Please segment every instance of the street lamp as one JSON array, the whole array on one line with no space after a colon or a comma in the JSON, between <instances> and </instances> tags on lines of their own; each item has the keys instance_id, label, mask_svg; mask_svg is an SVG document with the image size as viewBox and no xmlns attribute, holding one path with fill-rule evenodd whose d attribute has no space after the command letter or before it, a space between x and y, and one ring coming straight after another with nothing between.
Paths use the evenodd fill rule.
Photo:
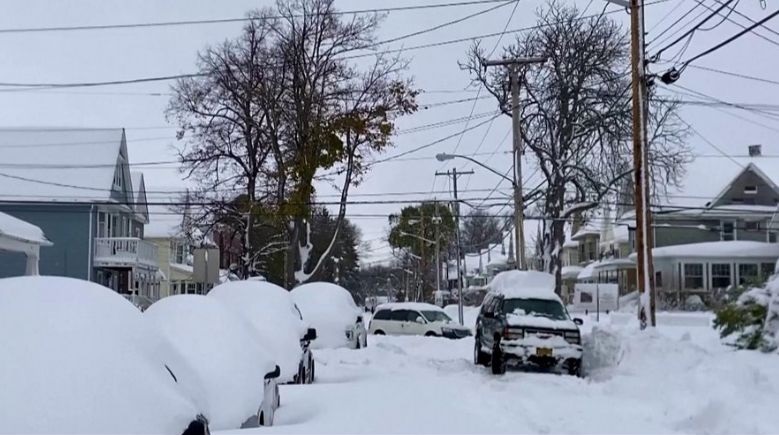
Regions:
<instances>
[{"instance_id":1,"label":"street lamp","mask_svg":"<svg viewBox=\"0 0 779 435\"><path fill-rule=\"evenodd\" d=\"M523 206L524 202L522 196L521 187L517 181L482 163L468 156L457 154L440 153L436 155L436 159L442 162L458 158L467 160L489 171L510 182L514 191L515 223L515 230L516 238L515 242L517 249L517 256L516 267L521 270L526 269L524 250L524 236L522 220Z\"/></svg>"}]
</instances>

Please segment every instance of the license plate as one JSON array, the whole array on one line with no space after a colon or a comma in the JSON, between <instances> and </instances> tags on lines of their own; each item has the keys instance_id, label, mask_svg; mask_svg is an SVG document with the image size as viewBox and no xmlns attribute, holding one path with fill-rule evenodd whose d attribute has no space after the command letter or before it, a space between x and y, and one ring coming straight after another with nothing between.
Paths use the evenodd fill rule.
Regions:
<instances>
[{"instance_id":1,"label":"license plate","mask_svg":"<svg viewBox=\"0 0 779 435\"><path fill-rule=\"evenodd\" d=\"M536 355L540 357L551 357L553 354L553 350L550 348L537 348L536 351Z\"/></svg>"}]
</instances>

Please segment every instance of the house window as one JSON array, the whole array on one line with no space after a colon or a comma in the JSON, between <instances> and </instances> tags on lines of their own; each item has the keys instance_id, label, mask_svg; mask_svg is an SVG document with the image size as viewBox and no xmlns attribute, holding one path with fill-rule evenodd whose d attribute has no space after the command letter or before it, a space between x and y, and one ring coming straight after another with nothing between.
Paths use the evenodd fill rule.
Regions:
<instances>
[{"instance_id":1,"label":"house window","mask_svg":"<svg viewBox=\"0 0 779 435\"><path fill-rule=\"evenodd\" d=\"M661 271L657 271L656 273L655 271L655 287L658 288L662 288L663 284L662 277L662 273Z\"/></svg>"},{"instance_id":2,"label":"house window","mask_svg":"<svg viewBox=\"0 0 779 435\"><path fill-rule=\"evenodd\" d=\"M729 287L732 283L731 274L731 268L730 264L711 264L711 280L712 288L725 288Z\"/></svg>"},{"instance_id":3,"label":"house window","mask_svg":"<svg viewBox=\"0 0 779 435\"><path fill-rule=\"evenodd\" d=\"M749 185L744 187L744 193L749 195L753 195L757 194L758 190L757 186L755 185Z\"/></svg>"},{"instance_id":4,"label":"house window","mask_svg":"<svg viewBox=\"0 0 779 435\"><path fill-rule=\"evenodd\" d=\"M700 289L704 288L703 281L703 265L699 263L691 263L687 264L684 264L684 289Z\"/></svg>"},{"instance_id":5,"label":"house window","mask_svg":"<svg viewBox=\"0 0 779 435\"><path fill-rule=\"evenodd\" d=\"M721 241L730 241L735 240L735 226L734 222L726 222L722 221L721 224Z\"/></svg>"},{"instance_id":6,"label":"house window","mask_svg":"<svg viewBox=\"0 0 779 435\"><path fill-rule=\"evenodd\" d=\"M593 301L593 297L591 293L581 291L580 296L580 302L583 303L592 303Z\"/></svg>"},{"instance_id":7,"label":"house window","mask_svg":"<svg viewBox=\"0 0 779 435\"><path fill-rule=\"evenodd\" d=\"M767 235L767 241L770 243L776 243L777 241L777 236L775 232L768 232Z\"/></svg>"},{"instance_id":8,"label":"house window","mask_svg":"<svg viewBox=\"0 0 779 435\"><path fill-rule=\"evenodd\" d=\"M775 268L775 264L773 263L761 263L760 268L761 274L760 278L762 282L764 282L768 280L774 273Z\"/></svg>"},{"instance_id":9,"label":"house window","mask_svg":"<svg viewBox=\"0 0 779 435\"><path fill-rule=\"evenodd\" d=\"M123 185L124 172L124 168L122 164L121 163L117 165L114 175L113 183L113 187L118 190L121 190Z\"/></svg>"},{"instance_id":10,"label":"house window","mask_svg":"<svg viewBox=\"0 0 779 435\"><path fill-rule=\"evenodd\" d=\"M758 271L758 264L738 264L739 280L739 285L751 284L752 285L757 285L759 280Z\"/></svg>"},{"instance_id":11,"label":"house window","mask_svg":"<svg viewBox=\"0 0 779 435\"><path fill-rule=\"evenodd\" d=\"M97 237L110 237L109 222L109 217L106 213L102 212L98 212L98 220L97 233Z\"/></svg>"},{"instance_id":12,"label":"house window","mask_svg":"<svg viewBox=\"0 0 779 435\"><path fill-rule=\"evenodd\" d=\"M759 221L748 221L746 222L745 223L745 230L748 231L760 231L761 227Z\"/></svg>"}]
</instances>

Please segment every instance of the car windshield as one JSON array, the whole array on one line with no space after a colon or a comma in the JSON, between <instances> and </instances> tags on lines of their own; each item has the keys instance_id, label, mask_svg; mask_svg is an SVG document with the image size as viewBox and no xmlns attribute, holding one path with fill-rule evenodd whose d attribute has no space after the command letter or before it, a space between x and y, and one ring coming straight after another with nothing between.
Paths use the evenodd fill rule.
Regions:
<instances>
[{"instance_id":1,"label":"car windshield","mask_svg":"<svg viewBox=\"0 0 779 435\"><path fill-rule=\"evenodd\" d=\"M439 311L420 311L429 322L449 322L452 320L445 312Z\"/></svg>"},{"instance_id":2,"label":"car windshield","mask_svg":"<svg viewBox=\"0 0 779 435\"><path fill-rule=\"evenodd\" d=\"M503 308L505 313L509 313L545 317L556 320L567 320L568 318L563 306L558 301L543 299L520 299L507 299L503 301Z\"/></svg>"}]
</instances>

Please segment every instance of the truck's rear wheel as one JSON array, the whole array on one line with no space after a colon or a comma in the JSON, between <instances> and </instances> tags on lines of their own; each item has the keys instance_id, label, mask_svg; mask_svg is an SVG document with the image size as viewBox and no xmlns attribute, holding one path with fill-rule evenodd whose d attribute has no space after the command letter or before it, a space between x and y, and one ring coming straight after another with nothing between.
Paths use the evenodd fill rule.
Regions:
<instances>
[{"instance_id":1,"label":"truck's rear wheel","mask_svg":"<svg viewBox=\"0 0 779 435\"><path fill-rule=\"evenodd\" d=\"M493 347L491 358L491 370L492 374L497 375L501 375L505 373L506 369L506 364L505 357L500 349L500 345L499 340L495 340L495 343Z\"/></svg>"},{"instance_id":2,"label":"truck's rear wheel","mask_svg":"<svg viewBox=\"0 0 779 435\"><path fill-rule=\"evenodd\" d=\"M481 340L479 336L475 336L474 355L474 364L478 365L487 366L490 360L489 355L481 350Z\"/></svg>"}]
</instances>

